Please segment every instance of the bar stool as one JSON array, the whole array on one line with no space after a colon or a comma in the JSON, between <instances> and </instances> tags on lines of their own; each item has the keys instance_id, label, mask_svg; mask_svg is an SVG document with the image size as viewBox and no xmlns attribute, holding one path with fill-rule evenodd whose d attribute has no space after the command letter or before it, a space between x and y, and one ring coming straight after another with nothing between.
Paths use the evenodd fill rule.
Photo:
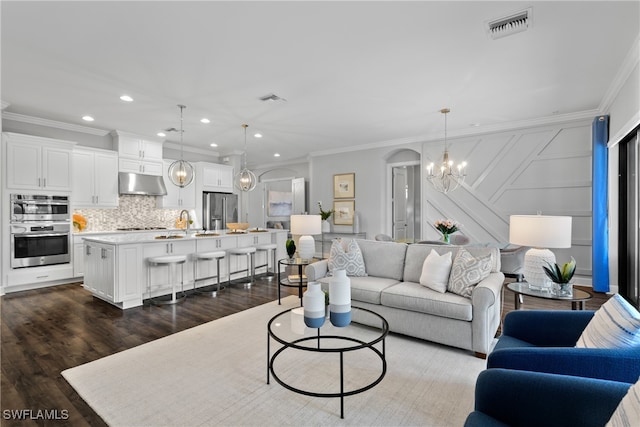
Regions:
<instances>
[{"instance_id":1,"label":"bar stool","mask_svg":"<svg viewBox=\"0 0 640 427\"><path fill-rule=\"evenodd\" d=\"M228 271L229 278L228 279L228 285L231 286L231 278L232 274L239 273L246 270L231 271L231 256L247 256L247 279L250 273L250 282L244 284L244 288L249 288L253 284L255 272L255 258L256 248L250 245L249 247L231 248L227 250L227 255L230 255L227 259Z\"/></svg>"},{"instance_id":2,"label":"bar stool","mask_svg":"<svg viewBox=\"0 0 640 427\"><path fill-rule=\"evenodd\" d=\"M147 289L149 297L152 303L160 305L167 304L175 304L182 301L186 298L186 294L184 292L184 265L186 261L186 255L175 255L171 256L164 256L150 257L146 259L147 263ZM158 266L168 266L168 280L172 287L171 300L151 299L151 268ZM181 278L180 282L181 286L181 296L176 296L176 290L177 280L175 279L176 273L176 268L179 264L181 267Z\"/></svg>"},{"instance_id":3,"label":"bar stool","mask_svg":"<svg viewBox=\"0 0 640 427\"><path fill-rule=\"evenodd\" d=\"M226 257L226 251L212 251L214 252L196 253L193 254L194 280L194 290L197 294L208 295L212 297L216 297L218 292L225 287L221 288L220 279L221 270L220 269L220 261ZM216 260L217 267L215 276L210 276L198 278L198 261L212 261ZM199 289L196 288L196 282L211 279L216 276L217 282L217 286L215 290L208 290L209 286L205 286Z\"/></svg>"},{"instance_id":4,"label":"bar stool","mask_svg":"<svg viewBox=\"0 0 640 427\"><path fill-rule=\"evenodd\" d=\"M276 253L277 245L274 243L270 243L266 244L256 245L256 251L259 252L264 251L266 254L266 262L264 265L256 266L255 269L259 268L266 267L267 280L272 280L276 273L277 266L276 263ZM273 272L271 276L269 276L269 257L270 253L272 256L272 266Z\"/></svg>"}]
</instances>

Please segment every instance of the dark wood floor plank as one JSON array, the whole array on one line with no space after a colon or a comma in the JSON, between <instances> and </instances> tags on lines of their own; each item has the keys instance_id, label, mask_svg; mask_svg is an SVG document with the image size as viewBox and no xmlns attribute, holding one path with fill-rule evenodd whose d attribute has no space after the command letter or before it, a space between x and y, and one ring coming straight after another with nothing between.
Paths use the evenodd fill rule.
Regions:
<instances>
[{"instance_id":1,"label":"dark wood floor plank","mask_svg":"<svg viewBox=\"0 0 640 427\"><path fill-rule=\"evenodd\" d=\"M166 336L277 299L276 280L266 280L263 275L247 290L239 283L219 293L218 298L190 295L184 303L172 306L144 306L123 311L93 297L78 283L5 295L0 303L1 327L1 391L0 410L18 410L23 409L68 411L69 419L54 422L2 420L2 426L60 425L77 426L101 426L106 425L61 376L62 371ZM553 309L568 309L568 303L525 298L524 308ZM587 305L587 309L596 309L609 297L604 294L597 294ZM513 309L513 293L505 291L502 315ZM298 293L296 288L283 288L283 296Z\"/></svg>"}]
</instances>

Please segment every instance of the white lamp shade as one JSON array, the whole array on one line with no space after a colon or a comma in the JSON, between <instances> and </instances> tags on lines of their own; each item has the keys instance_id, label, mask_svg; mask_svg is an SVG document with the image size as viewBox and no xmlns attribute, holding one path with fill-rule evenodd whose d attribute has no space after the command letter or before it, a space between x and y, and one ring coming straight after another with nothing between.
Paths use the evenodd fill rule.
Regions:
<instances>
[{"instance_id":1,"label":"white lamp shade","mask_svg":"<svg viewBox=\"0 0 640 427\"><path fill-rule=\"evenodd\" d=\"M314 235L321 234L321 219L320 215L291 215L291 234L296 235Z\"/></svg>"},{"instance_id":2,"label":"white lamp shade","mask_svg":"<svg viewBox=\"0 0 640 427\"><path fill-rule=\"evenodd\" d=\"M568 216L521 215L510 215L510 230L509 242L513 244L538 248L567 248L571 247L571 237L572 217Z\"/></svg>"}]
</instances>

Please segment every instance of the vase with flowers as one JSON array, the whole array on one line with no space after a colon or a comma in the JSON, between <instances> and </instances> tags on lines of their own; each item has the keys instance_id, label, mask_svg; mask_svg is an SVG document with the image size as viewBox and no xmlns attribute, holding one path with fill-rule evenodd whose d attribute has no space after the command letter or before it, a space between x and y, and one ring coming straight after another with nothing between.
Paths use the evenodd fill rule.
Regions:
<instances>
[{"instance_id":1,"label":"vase with flowers","mask_svg":"<svg viewBox=\"0 0 640 427\"><path fill-rule=\"evenodd\" d=\"M572 297L572 285L570 282L575 272L576 266L576 260L571 256L571 260L560 267L558 264L553 264L547 263L547 266L542 267L545 273L553 282L553 292L556 296L563 297Z\"/></svg>"},{"instance_id":2,"label":"vase with flowers","mask_svg":"<svg viewBox=\"0 0 640 427\"><path fill-rule=\"evenodd\" d=\"M325 211L322 207L321 203L319 200L318 205L318 206L321 218L321 222L322 232L325 233L329 233L330 231L330 224L328 220L329 220L330 216L334 213L333 209Z\"/></svg>"},{"instance_id":3,"label":"vase with flowers","mask_svg":"<svg viewBox=\"0 0 640 427\"><path fill-rule=\"evenodd\" d=\"M450 243L450 235L458 231L461 225L456 221L449 219L441 219L434 222L435 227L443 236L443 241L446 243Z\"/></svg>"}]
</instances>

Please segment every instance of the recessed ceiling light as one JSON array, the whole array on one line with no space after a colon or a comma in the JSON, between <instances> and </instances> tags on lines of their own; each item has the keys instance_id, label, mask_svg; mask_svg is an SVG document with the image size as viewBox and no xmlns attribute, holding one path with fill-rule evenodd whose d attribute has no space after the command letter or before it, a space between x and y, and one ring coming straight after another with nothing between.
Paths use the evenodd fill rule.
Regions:
<instances>
[{"instance_id":1,"label":"recessed ceiling light","mask_svg":"<svg viewBox=\"0 0 640 427\"><path fill-rule=\"evenodd\" d=\"M91 122L94 121L94 118L90 116L86 115L82 117L83 120Z\"/></svg>"},{"instance_id":2,"label":"recessed ceiling light","mask_svg":"<svg viewBox=\"0 0 640 427\"><path fill-rule=\"evenodd\" d=\"M123 101L128 102L132 102L133 100L134 99L130 96L125 94L125 95L120 96L120 99Z\"/></svg>"},{"instance_id":3,"label":"recessed ceiling light","mask_svg":"<svg viewBox=\"0 0 640 427\"><path fill-rule=\"evenodd\" d=\"M218 147L218 144L216 143L211 143L210 146L213 147Z\"/></svg>"},{"instance_id":4,"label":"recessed ceiling light","mask_svg":"<svg viewBox=\"0 0 640 427\"><path fill-rule=\"evenodd\" d=\"M253 135L255 136L253 137L258 138L262 138L263 135L259 133L257 133Z\"/></svg>"},{"instance_id":5,"label":"recessed ceiling light","mask_svg":"<svg viewBox=\"0 0 640 427\"><path fill-rule=\"evenodd\" d=\"M210 120L206 118L202 118L200 121L205 124L211 123L210 122Z\"/></svg>"},{"instance_id":6,"label":"recessed ceiling light","mask_svg":"<svg viewBox=\"0 0 640 427\"><path fill-rule=\"evenodd\" d=\"M275 157L280 157L280 154L279 153L275 153L274 156Z\"/></svg>"},{"instance_id":7,"label":"recessed ceiling light","mask_svg":"<svg viewBox=\"0 0 640 427\"><path fill-rule=\"evenodd\" d=\"M157 136L161 137L165 137L166 135L166 134L162 132L158 132L157 135Z\"/></svg>"}]
</instances>

